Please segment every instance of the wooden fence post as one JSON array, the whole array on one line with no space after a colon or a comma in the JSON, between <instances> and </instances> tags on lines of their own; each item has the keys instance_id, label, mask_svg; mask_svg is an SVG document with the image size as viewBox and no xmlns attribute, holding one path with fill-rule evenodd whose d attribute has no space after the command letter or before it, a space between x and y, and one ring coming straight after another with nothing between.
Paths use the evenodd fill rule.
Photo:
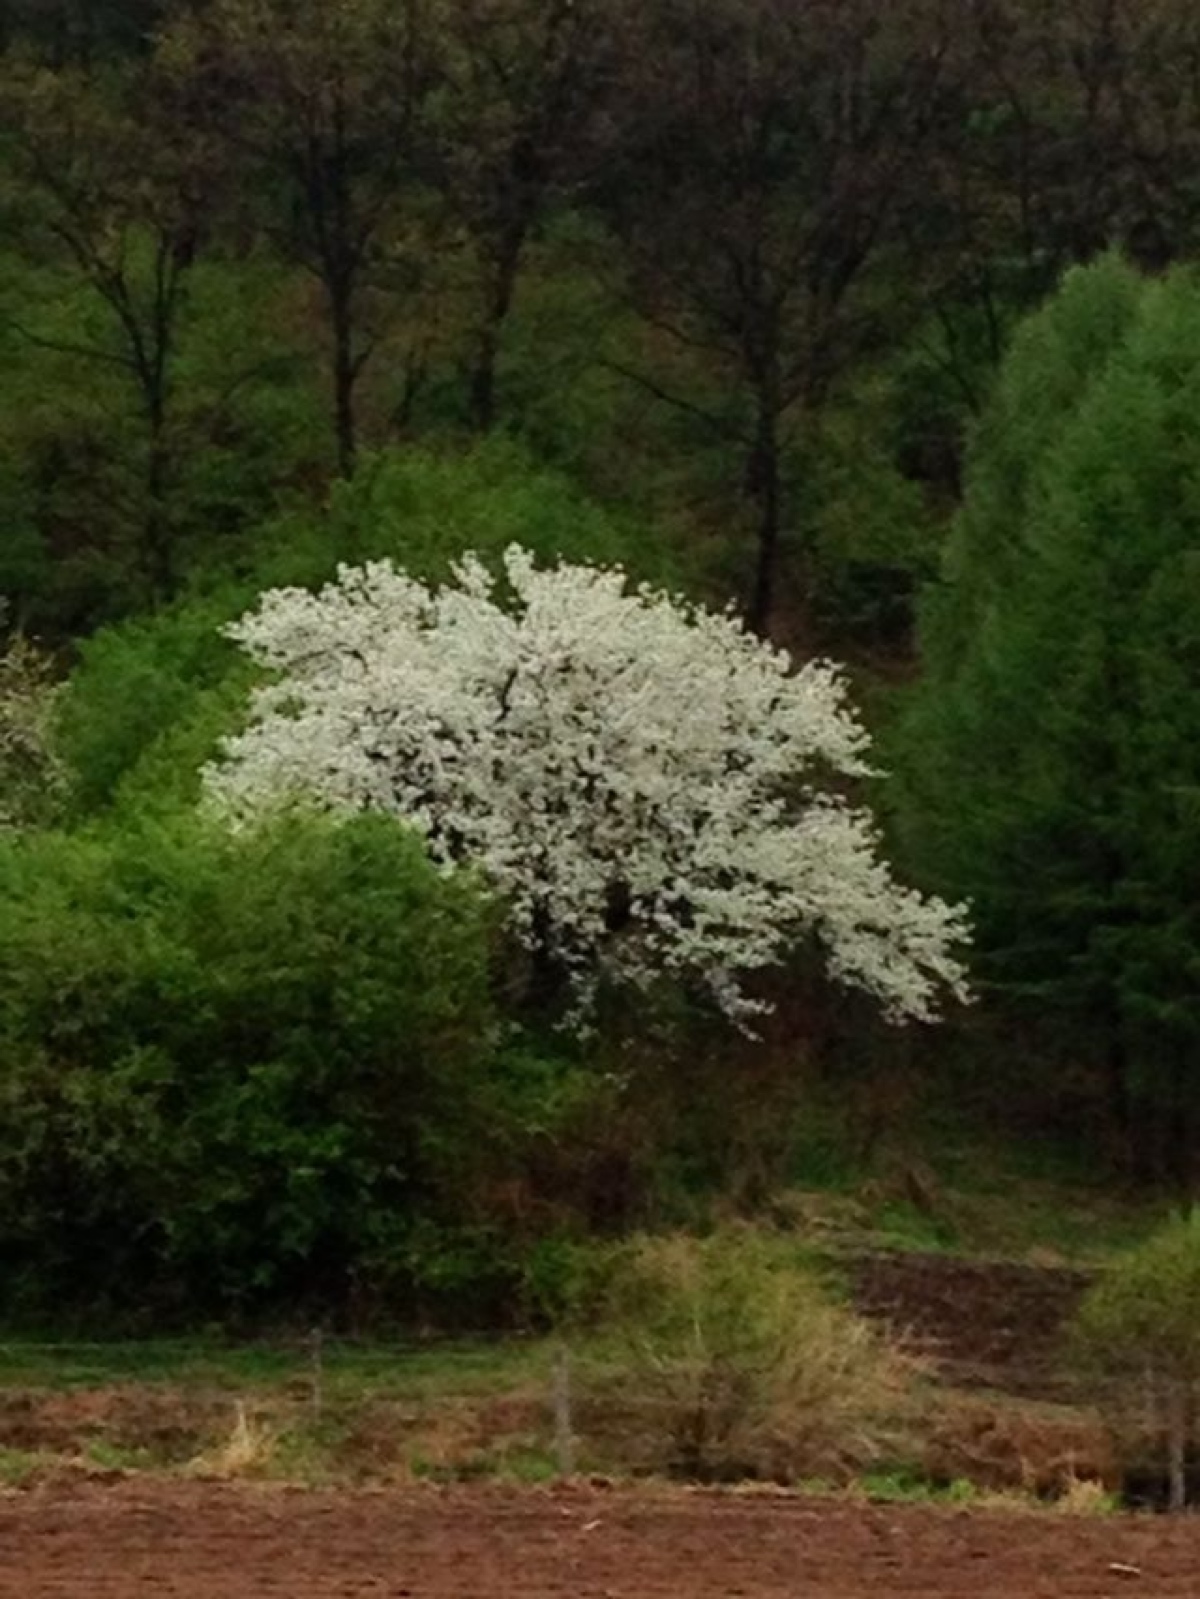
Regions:
<instances>
[{"instance_id":1,"label":"wooden fence post","mask_svg":"<svg viewBox=\"0 0 1200 1599\"><path fill-rule=\"evenodd\" d=\"M321 1328L317 1327L312 1330L309 1340L310 1360L310 1390L312 1415L315 1423L320 1423L323 1413L323 1334Z\"/></svg>"},{"instance_id":2,"label":"wooden fence post","mask_svg":"<svg viewBox=\"0 0 1200 1599\"><path fill-rule=\"evenodd\" d=\"M555 1430L555 1451L557 1470L560 1478L571 1478L575 1472L575 1440L572 1423L571 1380L569 1352L565 1344L559 1344L555 1353L553 1390Z\"/></svg>"}]
</instances>

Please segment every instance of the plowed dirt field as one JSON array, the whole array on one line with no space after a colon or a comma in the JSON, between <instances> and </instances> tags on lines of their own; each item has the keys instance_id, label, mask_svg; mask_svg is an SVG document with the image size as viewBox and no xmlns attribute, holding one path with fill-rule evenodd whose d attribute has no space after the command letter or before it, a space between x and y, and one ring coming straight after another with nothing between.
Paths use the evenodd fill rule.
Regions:
<instances>
[{"instance_id":1,"label":"plowed dirt field","mask_svg":"<svg viewBox=\"0 0 1200 1599\"><path fill-rule=\"evenodd\" d=\"M6 1599L445 1599L853 1599L1118 1599L1195 1599L1200 1593L1200 1521L1126 1517L1086 1520L1057 1515L850 1505L802 1498L590 1489L463 1488L320 1492L196 1483L131 1480L113 1484L49 1484L0 1499L0 1594Z\"/></svg>"}]
</instances>

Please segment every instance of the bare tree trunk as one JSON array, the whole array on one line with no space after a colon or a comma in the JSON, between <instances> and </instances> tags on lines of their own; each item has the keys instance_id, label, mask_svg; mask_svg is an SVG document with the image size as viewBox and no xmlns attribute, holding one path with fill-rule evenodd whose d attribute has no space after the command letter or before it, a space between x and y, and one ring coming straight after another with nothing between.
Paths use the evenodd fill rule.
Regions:
<instances>
[{"instance_id":1,"label":"bare tree trunk","mask_svg":"<svg viewBox=\"0 0 1200 1599\"><path fill-rule=\"evenodd\" d=\"M354 351L353 289L351 285L334 280L327 283L333 341L333 393L335 429L339 475L348 479L354 475L357 453L357 425L355 409L355 387L361 363Z\"/></svg>"},{"instance_id":2,"label":"bare tree trunk","mask_svg":"<svg viewBox=\"0 0 1200 1599\"><path fill-rule=\"evenodd\" d=\"M355 389L364 359L354 348L355 288L355 271L341 252L326 248L322 274L330 315L330 333L333 338L333 416L334 437L338 443L338 472L345 478L352 478L358 454L358 422L355 413Z\"/></svg>"},{"instance_id":3,"label":"bare tree trunk","mask_svg":"<svg viewBox=\"0 0 1200 1599\"><path fill-rule=\"evenodd\" d=\"M144 531L148 565L153 583L161 595L168 596L173 592L175 575L166 497L168 466L165 444L161 429L157 427L151 438L146 482L147 504Z\"/></svg>"},{"instance_id":4,"label":"bare tree trunk","mask_svg":"<svg viewBox=\"0 0 1200 1599\"><path fill-rule=\"evenodd\" d=\"M1183 1200L1190 1205L1195 1200L1196 1155L1193 1133L1194 1119L1189 1064L1182 1043L1173 1039L1163 1050L1164 1056L1169 1055L1170 1086L1170 1114L1169 1149L1170 1175Z\"/></svg>"},{"instance_id":5,"label":"bare tree trunk","mask_svg":"<svg viewBox=\"0 0 1200 1599\"><path fill-rule=\"evenodd\" d=\"M156 372L147 382L147 391L144 396L149 438L144 486L146 502L143 524L144 555L147 572L157 593L165 598L173 592L175 576L168 506L169 457L166 435L166 401L165 384L161 372Z\"/></svg>"},{"instance_id":6,"label":"bare tree trunk","mask_svg":"<svg viewBox=\"0 0 1200 1599\"><path fill-rule=\"evenodd\" d=\"M781 523L781 497L777 402L767 386L759 397L755 436L747 465L746 490L757 510L756 557L752 596L748 614L749 625L757 634L766 635L772 616L776 599Z\"/></svg>"},{"instance_id":7,"label":"bare tree trunk","mask_svg":"<svg viewBox=\"0 0 1200 1599\"><path fill-rule=\"evenodd\" d=\"M1173 1513L1181 1512L1186 1508L1187 1496L1185 1464L1187 1425L1187 1404L1183 1384L1177 1379L1170 1379L1167 1388L1167 1442L1169 1493L1168 1508Z\"/></svg>"},{"instance_id":8,"label":"bare tree trunk","mask_svg":"<svg viewBox=\"0 0 1200 1599\"><path fill-rule=\"evenodd\" d=\"M496 369L503 329L511 307L525 231L523 227L511 229L500 241L498 249L491 262L492 276L485 304L483 325L480 330L476 358L471 377L470 406L471 425L476 432L486 433L494 426L496 409Z\"/></svg>"},{"instance_id":9,"label":"bare tree trunk","mask_svg":"<svg viewBox=\"0 0 1200 1599\"><path fill-rule=\"evenodd\" d=\"M1114 1004L1108 1019L1108 1034L1104 1048L1104 1057L1109 1120L1112 1131L1113 1143L1118 1163L1123 1170L1138 1172L1144 1164L1144 1153L1136 1137L1129 1083L1129 1068L1124 1036L1118 1007Z\"/></svg>"}]
</instances>

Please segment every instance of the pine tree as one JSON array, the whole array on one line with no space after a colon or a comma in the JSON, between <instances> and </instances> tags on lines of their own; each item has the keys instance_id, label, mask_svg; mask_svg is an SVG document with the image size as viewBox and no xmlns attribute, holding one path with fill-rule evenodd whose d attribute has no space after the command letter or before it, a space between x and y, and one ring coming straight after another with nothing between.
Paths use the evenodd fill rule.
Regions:
<instances>
[{"instance_id":1,"label":"pine tree","mask_svg":"<svg viewBox=\"0 0 1200 1599\"><path fill-rule=\"evenodd\" d=\"M1200 585L1200 277L1186 269L1154 282L1110 258L1070 274L1056 298L1030 321L1016 343L971 453L964 508L949 540L941 582L928 600L922 633L928 670L902 730L903 828L937 886L973 902L983 978L1006 1009L1032 1016L1042 1034L1103 1067L1112 1114L1141 1165L1157 1172L1189 1173L1200 1118Z\"/></svg>"}]
</instances>

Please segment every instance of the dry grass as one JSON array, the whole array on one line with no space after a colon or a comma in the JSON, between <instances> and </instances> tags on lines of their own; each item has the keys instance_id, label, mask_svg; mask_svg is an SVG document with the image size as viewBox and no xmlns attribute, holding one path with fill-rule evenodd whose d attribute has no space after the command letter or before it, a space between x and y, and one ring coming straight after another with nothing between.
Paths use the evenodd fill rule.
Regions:
<instances>
[{"instance_id":1,"label":"dry grass","mask_svg":"<svg viewBox=\"0 0 1200 1599\"><path fill-rule=\"evenodd\" d=\"M1094 1481L1110 1492L1120 1480L1109 1431L1095 1411L982 1395L937 1394L921 1424L923 1473L932 1481L968 1480L983 1490L1002 1492L1015 1490L1055 1500L1078 1491L1080 1483Z\"/></svg>"},{"instance_id":2,"label":"dry grass","mask_svg":"<svg viewBox=\"0 0 1200 1599\"><path fill-rule=\"evenodd\" d=\"M1055 1509L1065 1514L1081 1516L1103 1516L1115 1513L1120 1507L1119 1499L1104 1483L1093 1478L1073 1478L1053 1502Z\"/></svg>"},{"instance_id":3,"label":"dry grass","mask_svg":"<svg viewBox=\"0 0 1200 1599\"><path fill-rule=\"evenodd\" d=\"M188 1474L213 1478L236 1479L269 1475L276 1454L279 1435L264 1420L250 1415L244 1402L240 1399L235 1402L235 1420L227 1437L195 1457L187 1466Z\"/></svg>"},{"instance_id":4,"label":"dry grass","mask_svg":"<svg viewBox=\"0 0 1200 1599\"><path fill-rule=\"evenodd\" d=\"M751 1230L731 1229L704 1241L682 1236L646 1240L632 1252L614 1292L620 1389L626 1405L651 1423L659 1440L659 1468L697 1480L716 1481L746 1477L785 1481L816 1476L842 1481L879 1456L908 1401L916 1365L834 1298L816 1274L797 1259L787 1260Z\"/></svg>"}]
</instances>

